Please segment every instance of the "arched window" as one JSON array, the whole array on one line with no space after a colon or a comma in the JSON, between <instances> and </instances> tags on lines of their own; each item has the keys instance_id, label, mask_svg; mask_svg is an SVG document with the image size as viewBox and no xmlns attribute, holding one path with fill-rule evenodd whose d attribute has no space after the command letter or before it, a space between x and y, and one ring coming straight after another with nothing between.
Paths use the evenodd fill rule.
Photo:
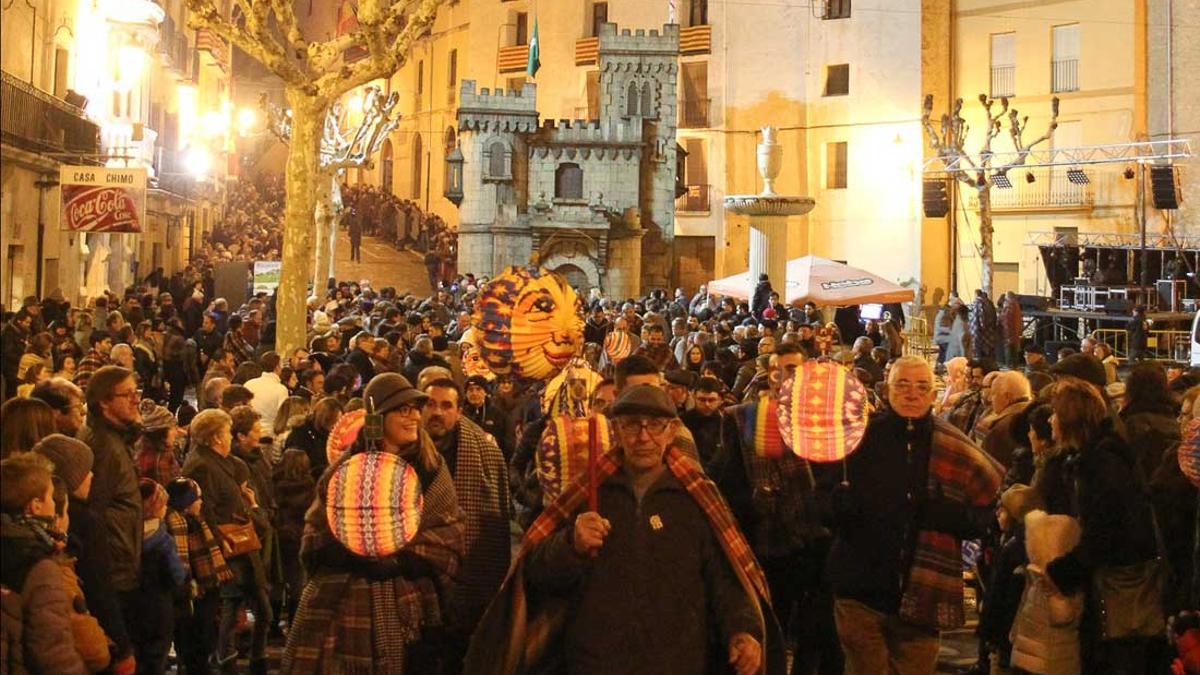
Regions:
<instances>
[{"instance_id":1,"label":"arched window","mask_svg":"<svg viewBox=\"0 0 1200 675\"><path fill-rule=\"evenodd\" d=\"M630 82L628 86L627 95L627 99L626 116L637 116L639 113L639 96L637 84L634 82Z\"/></svg>"},{"instance_id":2,"label":"arched window","mask_svg":"<svg viewBox=\"0 0 1200 675\"><path fill-rule=\"evenodd\" d=\"M497 140L489 144L487 151L487 178L507 180L511 178L511 153L506 145L503 141Z\"/></svg>"},{"instance_id":3,"label":"arched window","mask_svg":"<svg viewBox=\"0 0 1200 675\"><path fill-rule=\"evenodd\" d=\"M412 175L411 191L414 199L418 200L422 197L423 183L422 177L423 175L424 155L422 139L420 133L414 133L413 141L412 160Z\"/></svg>"},{"instance_id":4,"label":"arched window","mask_svg":"<svg viewBox=\"0 0 1200 675\"><path fill-rule=\"evenodd\" d=\"M641 116L649 118L656 117L652 100L653 96L652 87L652 82L647 82L643 84L641 91Z\"/></svg>"},{"instance_id":5,"label":"arched window","mask_svg":"<svg viewBox=\"0 0 1200 675\"><path fill-rule=\"evenodd\" d=\"M583 177L582 170L578 164L570 163L563 163L556 168L555 181L555 199L581 200L583 196Z\"/></svg>"},{"instance_id":6,"label":"arched window","mask_svg":"<svg viewBox=\"0 0 1200 675\"><path fill-rule=\"evenodd\" d=\"M391 194L393 189L393 150L391 141L388 138L383 144L380 152L381 184L381 189L386 193Z\"/></svg>"},{"instance_id":7,"label":"arched window","mask_svg":"<svg viewBox=\"0 0 1200 675\"><path fill-rule=\"evenodd\" d=\"M456 147L457 141L456 131L453 126L448 126L445 131L443 141L444 154L448 154Z\"/></svg>"}]
</instances>

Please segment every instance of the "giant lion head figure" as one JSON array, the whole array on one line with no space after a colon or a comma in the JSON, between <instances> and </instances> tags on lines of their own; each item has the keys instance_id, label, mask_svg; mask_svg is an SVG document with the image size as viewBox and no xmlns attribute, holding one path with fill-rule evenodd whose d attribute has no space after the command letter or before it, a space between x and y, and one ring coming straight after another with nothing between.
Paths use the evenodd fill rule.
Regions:
<instances>
[{"instance_id":1,"label":"giant lion head figure","mask_svg":"<svg viewBox=\"0 0 1200 675\"><path fill-rule=\"evenodd\" d=\"M472 320L476 343L487 367L498 375L509 375L527 379L546 380L562 370L576 354L583 341L580 299L563 276L544 270L510 267L494 278L481 290Z\"/></svg>"}]
</instances>

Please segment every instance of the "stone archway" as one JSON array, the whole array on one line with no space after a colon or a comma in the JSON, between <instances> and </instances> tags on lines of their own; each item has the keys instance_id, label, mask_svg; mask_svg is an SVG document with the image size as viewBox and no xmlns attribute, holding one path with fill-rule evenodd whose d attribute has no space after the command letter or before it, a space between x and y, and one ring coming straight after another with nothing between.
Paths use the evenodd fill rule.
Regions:
<instances>
[{"instance_id":1,"label":"stone archway","mask_svg":"<svg viewBox=\"0 0 1200 675\"><path fill-rule=\"evenodd\" d=\"M599 268L591 257L582 255L576 256L554 255L542 262L542 267L557 272L567 278L570 283L578 289L582 299L586 301L587 295L591 288L600 288L600 275Z\"/></svg>"}]
</instances>

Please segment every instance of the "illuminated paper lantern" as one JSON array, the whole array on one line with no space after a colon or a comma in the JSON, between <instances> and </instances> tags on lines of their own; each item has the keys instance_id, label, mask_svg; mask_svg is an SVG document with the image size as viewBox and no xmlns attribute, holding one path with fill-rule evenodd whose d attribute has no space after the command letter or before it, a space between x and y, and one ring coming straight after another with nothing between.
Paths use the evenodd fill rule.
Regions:
<instances>
[{"instance_id":1,"label":"illuminated paper lantern","mask_svg":"<svg viewBox=\"0 0 1200 675\"><path fill-rule=\"evenodd\" d=\"M807 361L796 370L794 376L784 382L777 409L780 432L785 445L801 458L816 462L827 462L840 460L856 450L861 442L866 429L870 409L866 390L848 369L831 362Z\"/></svg>"},{"instance_id":2,"label":"illuminated paper lantern","mask_svg":"<svg viewBox=\"0 0 1200 675\"><path fill-rule=\"evenodd\" d=\"M365 422L366 409L359 409L341 415L331 430L326 445L326 456L329 465L333 465L355 441Z\"/></svg>"},{"instance_id":3,"label":"illuminated paper lantern","mask_svg":"<svg viewBox=\"0 0 1200 675\"><path fill-rule=\"evenodd\" d=\"M580 313L582 305L575 291L562 275L546 271L511 267L489 282L480 292L472 322L475 333L475 342L486 365L495 374L535 380L546 380L561 371L577 353L583 342L583 323Z\"/></svg>"},{"instance_id":4,"label":"illuminated paper lantern","mask_svg":"<svg viewBox=\"0 0 1200 675\"><path fill-rule=\"evenodd\" d=\"M543 493L543 503L549 505L561 494L563 489L587 472L589 434L589 418L566 415L556 415L549 420L541 437L535 457L535 466L537 477ZM602 456L613 448L609 421L603 414L597 414L598 446L597 456Z\"/></svg>"},{"instance_id":5,"label":"illuminated paper lantern","mask_svg":"<svg viewBox=\"0 0 1200 675\"><path fill-rule=\"evenodd\" d=\"M337 466L330 477L326 493L326 515L333 536L354 554L367 557L389 556L397 552L414 537L419 529L423 502L420 480L414 468L398 456L388 452L370 451L356 454Z\"/></svg>"},{"instance_id":6,"label":"illuminated paper lantern","mask_svg":"<svg viewBox=\"0 0 1200 675\"><path fill-rule=\"evenodd\" d=\"M618 364L633 353L637 346L637 341L631 334L626 331L620 330L614 330L605 337L603 348L608 360L614 365Z\"/></svg>"}]
</instances>

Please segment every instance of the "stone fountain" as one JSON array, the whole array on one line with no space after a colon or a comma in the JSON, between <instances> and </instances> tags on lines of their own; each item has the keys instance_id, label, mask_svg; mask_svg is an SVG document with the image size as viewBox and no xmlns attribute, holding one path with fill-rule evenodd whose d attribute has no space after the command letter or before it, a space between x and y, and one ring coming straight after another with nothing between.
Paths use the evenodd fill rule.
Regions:
<instances>
[{"instance_id":1,"label":"stone fountain","mask_svg":"<svg viewBox=\"0 0 1200 675\"><path fill-rule=\"evenodd\" d=\"M777 195L772 186L780 171L782 162L782 148L776 140L777 128L772 126L762 127L763 141L757 145L758 168L765 184L760 195L733 195L724 198L724 208L731 213L749 216L751 228L749 258L751 293L762 273L768 274L773 287L785 298L786 268L788 257L788 217L807 214L815 207L815 201L808 197Z\"/></svg>"}]
</instances>

